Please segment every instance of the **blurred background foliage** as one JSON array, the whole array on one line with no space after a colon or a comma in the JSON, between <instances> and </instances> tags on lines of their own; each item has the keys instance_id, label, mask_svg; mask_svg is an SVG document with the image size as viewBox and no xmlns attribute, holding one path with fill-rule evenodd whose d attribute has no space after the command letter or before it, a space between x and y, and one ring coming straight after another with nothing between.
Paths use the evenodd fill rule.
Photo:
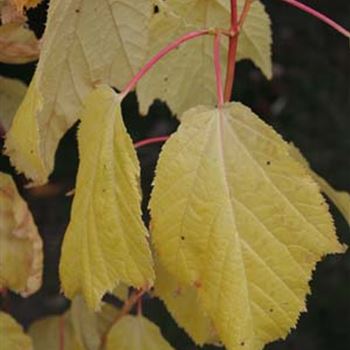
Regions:
<instances>
[{"instance_id":1,"label":"blurred background foliage","mask_svg":"<svg viewBox=\"0 0 350 350\"><path fill-rule=\"evenodd\" d=\"M288 140L294 142L303 152L315 171L324 177L337 189L350 191L350 53L348 41L313 18L276 0L263 0L272 19L274 43L273 47L274 79L268 82L250 62L239 62L233 97L249 106ZM61 313L69 307L69 302L61 295L58 277L58 264L61 243L69 218L72 198L65 195L74 185L78 163L76 136L77 124L62 139L57 153L55 170L48 185L40 188L26 189L24 177L17 175L4 155L0 156L0 170L13 174L21 192L29 205L44 241L45 258L44 282L40 291L27 300L11 293L1 305L8 310L26 327L33 321L46 315ZM266 350L350 350L350 251L344 255L328 257L318 265L311 283L312 295L308 297L308 313L301 315L297 329L292 331L286 341L280 341L267 346ZM125 122L134 141L138 141L148 137L167 135L175 131L178 124L165 104L156 100L146 117L139 116L136 96L132 93L123 104ZM144 299L144 313L155 321L161 328L164 335L175 348L183 350L197 349L181 329L177 328L161 302L153 299ZM147 206L155 165L161 148L160 144L139 148L138 153L142 168L142 179L144 220L148 222ZM319 0L311 5L348 27L350 23L350 2L345 0ZM18 78L29 84L35 69L35 63L23 65L0 65L0 75ZM29 24L39 38L42 34L45 26L47 1L29 12ZM341 242L350 244L350 229L336 210L331 207ZM216 349L209 346L205 349Z\"/></svg>"}]
</instances>

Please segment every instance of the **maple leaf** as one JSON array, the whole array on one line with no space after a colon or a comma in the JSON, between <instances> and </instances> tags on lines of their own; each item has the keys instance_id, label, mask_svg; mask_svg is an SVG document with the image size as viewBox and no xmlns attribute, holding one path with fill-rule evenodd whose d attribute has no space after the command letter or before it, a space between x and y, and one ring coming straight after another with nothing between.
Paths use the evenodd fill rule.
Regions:
<instances>
[{"instance_id":1,"label":"maple leaf","mask_svg":"<svg viewBox=\"0 0 350 350\"><path fill-rule=\"evenodd\" d=\"M192 106L206 102L214 105L216 101L216 87L213 63L213 36L203 36L186 43L160 61L139 83L137 87L137 93L140 104L141 113L146 114L149 107L156 97L168 103L174 113L179 115ZM169 0L160 3L159 11L152 19L150 26L150 43L149 56L153 55L165 46L169 42L185 33L197 30L211 28L228 28L230 24L230 8L229 1L214 0ZM238 42L237 60L250 59L260 68L269 79L272 75L271 48L272 36L269 17L260 1L255 1L252 5L249 13L240 31ZM227 57L228 41L222 38L221 43L221 60L222 68L226 66ZM239 11L242 11L244 0L238 1Z\"/></svg>"},{"instance_id":2,"label":"maple leaf","mask_svg":"<svg viewBox=\"0 0 350 350\"><path fill-rule=\"evenodd\" d=\"M289 155L289 145L246 107L238 103L230 103L219 109L199 107L190 110L182 116L180 129L165 143L157 166L153 192L150 204L152 221L152 240L160 263L180 285L196 288L201 305L211 321L220 339L229 350L237 350L243 347L250 350L262 349L267 342L286 337L291 327L295 327L300 312L305 310L305 298L309 290L309 281L316 264L325 254L344 252L344 248L337 240L333 223L326 204L315 183L304 167Z\"/></svg>"}]
</instances>

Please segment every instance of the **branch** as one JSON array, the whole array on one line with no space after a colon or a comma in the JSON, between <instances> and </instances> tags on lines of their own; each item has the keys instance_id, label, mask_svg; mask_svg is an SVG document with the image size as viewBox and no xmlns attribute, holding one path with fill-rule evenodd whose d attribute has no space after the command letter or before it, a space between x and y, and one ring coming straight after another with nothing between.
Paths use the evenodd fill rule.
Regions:
<instances>
[{"instance_id":1,"label":"branch","mask_svg":"<svg viewBox=\"0 0 350 350\"><path fill-rule=\"evenodd\" d=\"M138 82L157 62L166 55L170 52L175 49L183 43L185 42L201 36L206 35L210 33L210 29L204 29L202 30L194 31L186 34L180 37L168 45L160 51L147 62L131 80L126 86L119 96L123 99L128 93L134 89Z\"/></svg>"},{"instance_id":2,"label":"branch","mask_svg":"<svg viewBox=\"0 0 350 350\"><path fill-rule=\"evenodd\" d=\"M238 23L237 4L237 0L231 0L231 25L230 29L231 35L229 41L229 47L227 59L227 67L225 87L224 94L224 101L227 102L230 100L232 92L235 73L236 57L237 53L238 35Z\"/></svg>"},{"instance_id":3,"label":"branch","mask_svg":"<svg viewBox=\"0 0 350 350\"><path fill-rule=\"evenodd\" d=\"M137 149L147 145L155 144L157 143L164 142L171 136L158 136L160 137L155 137L142 140L134 143L135 150L136 149Z\"/></svg>"},{"instance_id":4,"label":"branch","mask_svg":"<svg viewBox=\"0 0 350 350\"><path fill-rule=\"evenodd\" d=\"M215 34L214 41L214 64L216 80L217 94L218 107L221 108L224 102L224 98L222 84L222 74L221 70L220 53L220 34L219 32Z\"/></svg>"},{"instance_id":5,"label":"branch","mask_svg":"<svg viewBox=\"0 0 350 350\"><path fill-rule=\"evenodd\" d=\"M304 4L299 2L296 0L280 0L291 5L315 17L321 21L325 23L343 35L348 38L350 38L350 31L346 29L325 15L310 7Z\"/></svg>"}]
</instances>

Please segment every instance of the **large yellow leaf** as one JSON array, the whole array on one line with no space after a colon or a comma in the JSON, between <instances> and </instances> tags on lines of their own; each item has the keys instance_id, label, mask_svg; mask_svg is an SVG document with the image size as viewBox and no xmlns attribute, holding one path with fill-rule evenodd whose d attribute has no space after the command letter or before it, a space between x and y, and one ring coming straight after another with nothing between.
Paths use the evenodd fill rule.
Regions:
<instances>
[{"instance_id":1,"label":"large yellow leaf","mask_svg":"<svg viewBox=\"0 0 350 350\"><path fill-rule=\"evenodd\" d=\"M112 290L120 282L136 287L152 284L154 276L151 253L146 237L148 233L141 219L139 179L140 173L139 165L132 141L127 132L122 120L119 96L110 88L101 86L88 97L82 116L82 120L78 136L80 159L75 195L70 222L63 243L60 273L64 292L70 299L81 291L90 307L97 308L104 293Z\"/></svg>"},{"instance_id":2,"label":"large yellow leaf","mask_svg":"<svg viewBox=\"0 0 350 350\"><path fill-rule=\"evenodd\" d=\"M0 173L0 288L8 288L25 296L32 294L40 288L42 281L43 258L42 241L27 205L19 195L15 184L10 176L6 174Z\"/></svg>"},{"instance_id":3,"label":"large yellow leaf","mask_svg":"<svg viewBox=\"0 0 350 350\"><path fill-rule=\"evenodd\" d=\"M29 112L26 108L21 108L15 118L22 127L10 130L10 138L6 144L8 153L12 162L19 171L23 172L36 183L45 183L53 168L54 162L54 157L58 142L67 129L77 120L83 100L96 84L103 82L121 89L140 67L144 61L148 38L148 21L152 12L152 6L151 1L147 0L130 1L126 0L108 0L96 2L96 0L51 0L49 9L47 25L43 39L42 50L39 62L31 88L34 92L28 93L23 104L24 106L33 105ZM28 142L27 147L19 147L16 142L22 138L23 130L28 133L33 131L24 127L27 119L33 121L32 126L38 134L34 141L26 138L22 143ZM43 158L43 167L36 162L32 162L32 157L29 152L32 141L38 143L38 148L34 150L36 158ZM19 159L26 160L20 163Z\"/></svg>"},{"instance_id":4,"label":"large yellow leaf","mask_svg":"<svg viewBox=\"0 0 350 350\"><path fill-rule=\"evenodd\" d=\"M38 59L39 55L39 42L32 31L26 28L20 23L7 23L0 26L0 62L15 64L27 63Z\"/></svg>"},{"instance_id":5,"label":"large yellow leaf","mask_svg":"<svg viewBox=\"0 0 350 350\"><path fill-rule=\"evenodd\" d=\"M327 206L315 183L302 166L290 157L288 144L276 133L247 108L238 103L227 104L220 110L203 107L197 107L185 113L178 131L165 145L157 167L155 185L150 205L152 218L152 237L159 260L166 270L173 275L178 283L196 287L199 299L225 346L231 350L245 349L252 350L262 349L264 344L285 336L291 327L295 327L299 313L305 309L305 297L309 290L309 281L316 263L327 253L343 252L344 248L338 242Z\"/></svg>"},{"instance_id":6,"label":"large yellow leaf","mask_svg":"<svg viewBox=\"0 0 350 350\"><path fill-rule=\"evenodd\" d=\"M350 226L350 195L348 192L335 190L328 182L312 170L308 162L297 147L291 143L290 146L290 153L292 157L301 163L305 166L309 173L318 184L321 190L333 203L336 206L347 222Z\"/></svg>"},{"instance_id":7,"label":"large yellow leaf","mask_svg":"<svg viewBox=\"0 0 350 350\"><path fill-rule=\"evenodd\" d=\"M21 326L9 315L3 312L0 312L0 344L1 350L32 350L32 344L30 338L26 335L24 333Z\"/></svg>"},{"instance_id":8,"label":"large yellow leaf","mask_svg":"<svg viewBox=\"0 0 350 350\"><path fill-rule=\"evenodd\" d=\"M196 288L193 286L187 286L180 283L157 262L156 265L156 270L155 293L159 298L163 300L168 310L179 326L182 327L197 344L202 345L205 343L218 343L217 335L211 321L198 300L198 296Z\"/></svg>"},{"instance_id":9,"label":"large yellow leaf","mask_svg":"<svg viewBox=\"0 0 350 350\"><path fill-rule=\"evenodd\" d=\"M27 88L25 84L19 80L7 78L0 76L0 130L1 128L6 132L10 126L17 109L21 102L27 90Z\"/></svg>"},{"instance_id":10,"label":"large yellow leaf","mask_svg":"<svg viewBox=\"0 0 350 350\"><path fill-rule=\"evenodd\" d=\"M214 105L216 101L215 77L213 63L213 36L206 36L192 40L164 58L140 81L137 90L140 105L141 113L146 113L149 106L156 97L167 102L171 108L176 114L180 114L192 106L206 102ZM150 44L149 56L154 54L166 45L173 39L192 30L215 27L228 29L230 25L230 6L228 0L168 0L161 3L160 12L153 17L150 27ZM262 4L256 0L252 5L250 12L241 30L238 46L237 59L250 59L263 70L264 74L269 78L271 77L271 40L270 20ZM222 38L221 62L223 67L226 67L228 42L227 38ZM239 0L238 4L241 11L244 1Z\"/></svg>"},{"instance_id":11,"label":"large yellow leaf","mask_svg":"<svg viewBox=\"0 0 350 350\"><path fill-rule=\"evenodd\" d=\"M173 350L173 349L162 336L158 327L150 321L142 316L136 316L126 315L114 325L110 331L107 338L107 344L106 349L110 350Z\"/></svg>"}]
</instances>

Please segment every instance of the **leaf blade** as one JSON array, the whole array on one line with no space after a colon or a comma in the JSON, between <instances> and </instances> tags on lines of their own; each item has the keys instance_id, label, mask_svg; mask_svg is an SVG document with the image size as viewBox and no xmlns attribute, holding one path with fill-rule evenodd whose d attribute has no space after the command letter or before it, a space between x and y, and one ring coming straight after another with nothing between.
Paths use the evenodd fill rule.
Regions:
<instances>
[{"instance_id":1,"label":"leaf blade","mask_svg":"<svg viewBox=\"0 0 350 350\"><path fill-rule=\"evenodd\" d=\"M157 167L155 185L150 204L152 221L152 239L161 264L181 283L195 287L204 308L211 319L223 343L231 350L241 349L242 345L251 350L260 349L268 342L286 336L290 328L295 326L299 313L305 309L305 296L309 291L309 281L316 262L327 253L343 252L344 248L337 242L333 224L324 201L316 185L302 167L289 156L287 144L269 127L260 120L247 108L237 103L228 104L221 110L200 107L190 110L181 118L182 123L178 131L165 145Z\"/></svg>"},{"instance_id":2,"label":"leaf blade","mask_svg":"<svg viewBox=\"0 0 350 350\"><path fill-rule=\"evenodd\" d=\"M30 339L23 331L22 327L9 315L3 312L0 312L0 341L2 350L33 350L32 344Z\"/></svg>"},{"instance_id":3,"label":"leaf blade","mask_svg":"<svg viewBox=\"0 0 350 350\"><path fill-rule=\"evenodd\" d=\"M146 114L149 107L156 97L168 103L174 113L180 115L186 110L194 105L205 103L216 104L215 78L213 64L212 36L203 36L181 46L174 52L163 58L139 83L137 89L141 113ZM153 16L150 26L150 45L149 56L152 56L172 40L188 32L205 28L228 28L230 24L230 7L228 1L214 0L195 1L189 0L184 1L172 0L159 4L160 12ZM256 0L252 5L251 10L241 30L238 42L237 60L250 58L257 66L262 69L265 75L270 79L272 74L271 51L271 37L270 20L262 4ZM222 67L226 67L228 45L226 40L222 40L220 60ZM238 2L240 12L243 6L243 1Z\"/></svg>"},{"instance_id":4,"label":"leaf blade","mask_svg":"<svg viewBox=\"0 0 350 350\"><path fill-rule=\"evenodd\" d=\"M43 244L31 214L25 201L20 197L15 184L10 176L0 172L0 272L0 288L8 288L24 296L30 295L36 292L40 288L42 283L43 263Z\"/></svg>"},{"instance_id":5,"label":"leaf blade","mask_svg":"<svg viewBox=\"0 0 350 350\"><path fill-rule=\"evenodd\" d=\"M126 315L113 326L108 335L106 349L109 350L146 350L150 349L169 350L173 350L173 349L162 336L158 327L150 321L141 315L136 316Z\"/></svg>"},{"instance_id":6,"label":"leaf blade","mask_svg":"<svg viewBox=\"0 0 350 350\"><path fill-rule=\"evenodd\" d=\"M111 291L120 282L139 288L152 284L154 277L152 258L146 237L148 233L141 219L139 180L140 172L138 161L131 139L128 134L122 120L119 96L113 90L105 86L101 86L91 93L86 103L78 136L79 144L80 162L70 224L67 229L63 244L60 271L62 285L66 295L71 298L81 291L90 307L96 310L104 293ZM70 267L77 266L76 270Z\"/></svg>"},{"instance_id":7,"label":"leaf blade","mask_svg":"<svg viewBox=\"0 0 350 350\"><path fill-rule=\"evenodd\" d=\"M11 141L7 141L8 154L18 170L25 173L36 185L45 183L54 166L54 156L59 140L68 129L76 122L82 107L83 100L93 89L98 83L106 83L121 89L140 67L145 57L148 38L147 24L152 12L152 3L147 0L141 0L136 4L121 0L114 1L110 0L103 1L98 4L93 0L52 0L50 4L46 29L44 34L41 55L36 71L32 89L34 94L40 96L40 100L27 95L24 104L31 104L32 108L28 111L21 107L15 118L16 123L25 125L25 118L32 120L36 131L35 141L38 145L36 153L38 158L43 160L41 165L31 159L26 151L30 146L30 140L24 139L29 143L24 147L17 147L13 140L20 139L22 133L16 128L10 131ZM95 23L104 23L99 27L97 36ZM18 159L27 159L22 162Z\"/></svg>"}]
</instances>

